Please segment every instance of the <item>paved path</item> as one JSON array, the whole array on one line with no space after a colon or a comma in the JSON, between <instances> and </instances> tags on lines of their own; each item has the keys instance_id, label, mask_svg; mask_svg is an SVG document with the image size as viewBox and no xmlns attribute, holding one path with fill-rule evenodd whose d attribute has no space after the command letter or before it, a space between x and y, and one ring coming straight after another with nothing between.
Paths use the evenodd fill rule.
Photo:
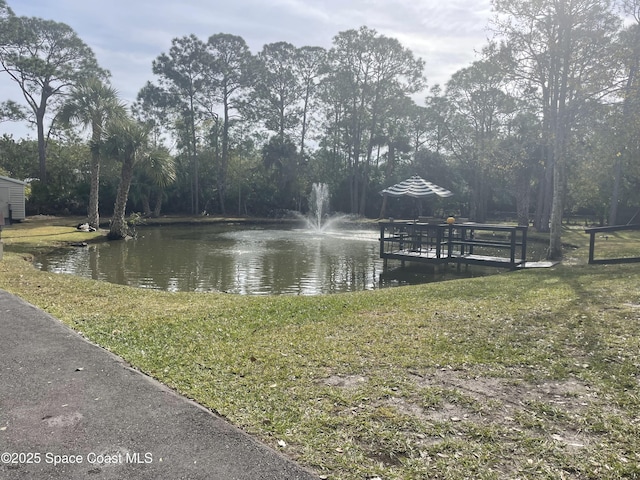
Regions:
<instances>
[{"instance_id":1,"label":"paved path","mask_svg":"<svg viewBox=\"0 0 640 480\"><path fill-rule=\"evenodd\" d=\"M150 378L132 369L121 359L87 341L51 316L5 291L0 290L0 480L90 479L211 480L314 480L316 476L256 441L227 422Z\"/></svg>"}]
</instances>

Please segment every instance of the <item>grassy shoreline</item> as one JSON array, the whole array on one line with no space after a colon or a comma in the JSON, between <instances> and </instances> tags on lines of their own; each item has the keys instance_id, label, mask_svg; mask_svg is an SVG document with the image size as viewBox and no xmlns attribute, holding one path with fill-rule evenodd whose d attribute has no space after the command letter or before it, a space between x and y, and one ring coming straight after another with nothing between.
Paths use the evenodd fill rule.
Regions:
<instances>
[{"instance_id":1,"label":"grassy shoreline","mask_svg":"<svg viewBox=\"0 0 640 480\"><path fill-rule=\"evenodd\" d=\"M313 297L253 297L211 293L174 293L149 291L34 270L29 252L41 253L72 241L98 241L102 235L75 232L73 219L52 219L4 229L5 255L0 264L0 287L42 308L98 344L119 355L139 369L193 399L328 479L499 478L640 478L640 270L637 265L585 266L588 237L580 230L567 230L565 240L573 246L565 263L554 268L513 272L487 277L373 291Z\"/></svg>"}]
</instances>

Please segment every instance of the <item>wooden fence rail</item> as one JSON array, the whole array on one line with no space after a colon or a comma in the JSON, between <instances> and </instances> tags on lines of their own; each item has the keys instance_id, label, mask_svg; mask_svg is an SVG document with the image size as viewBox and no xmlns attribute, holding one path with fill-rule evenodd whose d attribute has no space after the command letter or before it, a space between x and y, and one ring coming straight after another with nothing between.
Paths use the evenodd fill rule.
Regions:
<instances>
[{"instance_id":1,"label":"wooden fence rail","mask_svg":"<svg viewBox=\"0 0 640 480\"><path fill-rule=\"evenodd\" d=\"M585 228L585 232L590 234L589 257L589 264L624 263L631 263L640 262L640 257L623 257L603 259L595 259L595 242L597 234L602 234L611 233L619 231L640 230L640 224L635 224L633 225L624 225L601 227L595 227Z\"/></svg>"}]
</instances>

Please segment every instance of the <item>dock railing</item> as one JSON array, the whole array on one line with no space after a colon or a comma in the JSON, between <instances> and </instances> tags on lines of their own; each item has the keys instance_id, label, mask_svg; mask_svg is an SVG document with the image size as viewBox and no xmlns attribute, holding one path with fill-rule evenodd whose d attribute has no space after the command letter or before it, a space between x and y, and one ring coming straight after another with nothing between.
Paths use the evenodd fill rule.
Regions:
<instances>
[{"instance_id":1,"label":"dock railing","mask_svg":"<svg viewBox=\"0 0 640 480\"><path fill-rule=\"evenodd\" d=\"M596 236L603 233L606 238L608 233L611 233L619 231L640 230L640 224L635 224L631 225L624 225L600 227L595 227L585 228L586 233L590 234L589 257L588 264L625 263L631 263L640 262L640 256L630 257L622 257L602 259L595 259L595 246Z\"/></svg>"},{"instance_id":2,"label":"dock railing","mask_svg":"<svg viewBox=\"0 0 640 480\"><path fill-rule=\"evenodd\" d=\"M527 227L470 223L455 223L451 224L441 223L397 222L380 222L380 255L385 261L392 259L430 263L436 265L446 263L489 265L514 269L525 264L526 259L527 237Z\"/></svg>"}]
</instances>

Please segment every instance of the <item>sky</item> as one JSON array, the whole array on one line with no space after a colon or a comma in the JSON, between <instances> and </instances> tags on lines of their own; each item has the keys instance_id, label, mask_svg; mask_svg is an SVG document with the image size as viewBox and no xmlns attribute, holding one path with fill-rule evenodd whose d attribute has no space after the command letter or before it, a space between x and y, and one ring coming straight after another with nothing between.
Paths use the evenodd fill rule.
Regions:
<instances>
[{"instance_id":1,"label":"sky","mask_svg":"<svg viewBox=\"0 0 640 480\"><path fill-rule=\"evenodd\" d=\"M429 88L436 84L444 85L453 73L473 62L490 35L487 29L492 14L489 0L178 0L6 0L16 15L48 19L68 24L93 51L100 65L111 72L111 81L124 101L131 103L146 82L154 79L151 69L152 61L170 48L172 39L194 34L204 41L217 32L241 36L255 55L266 44L285 41L298 47L311 46L331 47L333 37L340 32L365 26L376 30L379 34L394 38L426 62L425 74ZM5 74L0 72L0 101L22 99L19 87ZM35 134L16 124L0 122L0 134L9 133L18 138L28 136L35 139Z\"/></svg>"}]
</instances>

